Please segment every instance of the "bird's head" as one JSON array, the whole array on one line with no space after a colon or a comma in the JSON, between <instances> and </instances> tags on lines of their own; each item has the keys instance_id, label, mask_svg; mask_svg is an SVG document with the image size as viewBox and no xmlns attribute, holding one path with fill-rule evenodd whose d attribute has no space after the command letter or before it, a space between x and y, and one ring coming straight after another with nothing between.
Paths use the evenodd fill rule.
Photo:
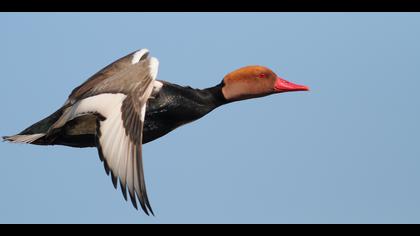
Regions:
<instances>
[{"instance_id":1,"label":"bird's head","mask_svg":"<svg viewBox=\"0 0 420 236\"><path fill-rule=\"evenodd\" d=\"M222 92L227 101L235 101L265 96L278 93L297 91L308 91L309 89L307 86L291 83L276 75L273 71L266 67L262 66L246 66L231 72L226 75L223 80L224 85L222 89Z\"/></svg>"}]
</instances>

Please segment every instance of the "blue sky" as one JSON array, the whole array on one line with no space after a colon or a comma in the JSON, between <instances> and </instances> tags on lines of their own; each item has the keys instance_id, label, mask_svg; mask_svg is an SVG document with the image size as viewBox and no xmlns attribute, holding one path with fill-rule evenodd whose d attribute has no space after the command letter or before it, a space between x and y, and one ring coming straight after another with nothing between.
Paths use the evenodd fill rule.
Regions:
<instances>
[{"instance_id":1,"label":"blue sky","mask_svg":"<svg viewBox=\"0 0 420 236\"><path fill-rule=\"evenodd\" d=\"M226 73L245 65L258 64L267 66L289 81L310 86L311 92L288 93L234 103L219 108L203 118L144 146L144 165L150 201L157 216L149 217L133 209L114 188L93 148L79 149L60 146L46 147L0 143L0 183L2 187L0 198L0 223L420 223L420 191L418 185L420 174L419 122L420 118L420 14L410 13L91 13L1 13L0 20L1 109L0 135L14 134L53 112L63 104L71 90L105 65L138 48L148 48L160 61L159 79L199 88L209 87L218 83Z\"/></svg>"}]
</instances>

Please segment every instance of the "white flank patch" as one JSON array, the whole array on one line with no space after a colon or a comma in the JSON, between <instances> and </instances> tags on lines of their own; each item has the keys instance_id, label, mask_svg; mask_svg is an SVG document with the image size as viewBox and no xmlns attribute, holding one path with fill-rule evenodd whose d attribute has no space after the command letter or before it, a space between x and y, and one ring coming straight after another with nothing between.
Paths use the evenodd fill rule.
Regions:
<instances>
[{"instance_id":1,"label":"white flank patch","mask_svg":"<svg viewBox=\"0 0 420 236\"><path fill-rule=\"evenodd\" d=\"M154 57L153 56L150 60L150 65L149 63L150 70L150 74L154 80L155 79L157 78L159 63L158 59Z\"/></svg>"},{"instance_id":2,"label":"white flank patch","mask_svg":"<svg viewBox=\"0 0 420 236\"><path fill-rule=\"evenodd\" d=\"M140 50L135 53L134 54L132 58L132 64L134 64L138 63L143 55L149 52L149 50L147 49L142 49Z\"/></svg>"},{"instance_id":3,"label":"white flank patch","mask_svg":"<svg viewBox=\"0 0 420 236\"><path fill-rule=\"evenodd\" d=\"M154 79L153 89L152 96L153 96L158 93L159 93L159 92L161 89L163 85L163 83L159 81L155 80Z\"/></svg>"},{"instance_id":4,"label":"white flank patch","mask_svg":"<svg viewBox=\"0 0 420 236\"><path fill-rule=\"evenodd\" d=\"M126 95L118 93L119 94L101 94L83 99L74 105L71 112L71 117L68 119L70 120L82 115L90 113L98 113L105 117L110 117L112 113L117 109L121 109L122 101L125 99Z\"/></svg>"}]
</instances>

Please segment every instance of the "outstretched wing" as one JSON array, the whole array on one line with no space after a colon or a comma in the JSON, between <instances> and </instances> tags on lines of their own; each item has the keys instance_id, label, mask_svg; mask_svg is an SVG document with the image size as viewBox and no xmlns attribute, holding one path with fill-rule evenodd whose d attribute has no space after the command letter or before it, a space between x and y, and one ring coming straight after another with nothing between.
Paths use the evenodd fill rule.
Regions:
<instances>
[{"instance_id":1,"label":"outstretched wing","mask_svg":"<svg viewBox=\"0 0 420 236\"><path fill-rule=\"evenodd\" d=\"M142 134L147 100L151 93L153 86L150 82L140 90L142 95L140 99L135 94L137 93L130 94L124 98L123 96L115 97L116 102L112 104L112 108L106 119L98 122L97 141L98 152L104 164L107 174L111 173L112 180L115 188L117 188L117 183L119 179L121 189L125 199L127 200L126 188L128 190L132 204L137 210L136 195L143 210L148 214L148 209L153 214L147 195L142 159Z\"/></svg>"},{"instance_id":2,"label":"outstretched wing","mask_svg":"<svg viewBox=\"0 0 420 236\"><path fill-rule=\"evenodd\" d=\"M137 210L136 195L142 208L147 215L149 210L153 214L147 195L144 174L142 156L142 141L143 127L146 110L147 101L151 94L153 89L153 82L156 76L152 73L148 73L143 79L123 100L123 96L119 97L112 106L108 105L111 111L107 116L105 120L99 121L97 136L99 154L104 163L107 173L111 173L112 180L115 188L117 187L118 178L125 199L127 199L126 188L128 190L132 204Z\"/></svg>"},{"instance_id":3,"label":"outstretched wing","mask_svg":"<svg viewBox=\"0 0 420 236\"><path fill-rule=\"evenodd\" d=\"M99 156L104 163L105 169L107 174L111 173L113 183L116 188L119 179L124 198L127 200L127 188L129 193L132 204L137 209L137 199L147 215L149 211L153 214L147 195L142 160L142 142L143 126L147 101L153 90L153 85L157 75L158 65L157 59L152 57L140 62L137 61L120 73L113 75L113 78L102 83L103 85L100 91L95 91L96 88L92 88L88 96L82 96L81 99L68 108L67 114L68 120L87 114L97 114L97 145ZM115 89L121 82L125 89L117 89L123 92L115 92ZM112 88L112 91L108 91L107 88Z\"/></svg>"}]
</instances>

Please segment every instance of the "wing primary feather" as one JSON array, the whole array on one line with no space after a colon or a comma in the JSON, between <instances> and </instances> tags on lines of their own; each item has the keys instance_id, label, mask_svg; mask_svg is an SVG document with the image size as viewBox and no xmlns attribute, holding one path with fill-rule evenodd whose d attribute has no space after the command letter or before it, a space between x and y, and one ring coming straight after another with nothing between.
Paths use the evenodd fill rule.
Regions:
<instances>
[{"instance_id":1,"label":"wing primary feather","mask_svg":"<svg viewBox=\"0 0 420 236\"><path fill-rule=\"evenodd\" d=\"M127 178L128 182L129 180L128 185L129 183L128 187L130 198L131 201L133 206L137 209L139 209L138 208L135 197L134 186L133 166L133 158L134 160L133 150L131 147L130 150L131 154L127 164L128 170L127 174L128 174ZM130 146L132 146L131 144Z\"/></svg>"},{"instance_id":2,"label":"wing primary feather","mask_svg":"<svg viewBox=\"0 0 420 236\"><path fill-rule=\"evenodd\" d=\"M154 217L154 213L151 207L150 203L148 199L146 187L144 174L143 165L142 160L143 162L142 154L141 145L138 151L138 160L136 161L137 171L137 176L139 183L140 187L139 185L140 196L142 197L142 202L145 206L147 212L147 208Z\"/></svg>"},{"instance_id":3,"label":"wing primary feather","mask_svg":"<svg viewBox=\"0 0 420 236\"><path fill-rule=\"evenodd\" d=\"M109 168L107 164L107 162L103 154L103 152L102 147L99 140L101 136L100 125L99 119L98 121L97 119L96 140L95 138L97 145L98 155L101 161L103 162L105 171L106 174L109 175Z\"/></svg>"},{"instance_id":4,"label":"wing primary feather","mask_svg":"<svg viewBox=\"0 0 420 236\"><path fill-rule=\"evenodd\" d=\"M150 211L153 216L154 216L154 212L153 212L152 208L148 199L148 196L145 182L144 171L142 162L143 160L141 152L142 152L140 149L139 154L139 159L137 164L138 170L138 178L140 182L140 190L143 197L143 201L147 207Z\"/></svg>"},{"instance_id":5,"label":"wing primary feather","mask_svg":"<svg viewBox=\"0 0 420 236\"><path fill-rule=\"evenodd\" d=\"M114 147L116 152L118 153L111 152L114 154L111 154L119 157L114 160L113 167L114 165L113 172L115 172L115 179L113 183L114 183L114 186L117 190L117 181L119 177L120 175L121 177L120 169L120 165L123 159L125 159L125 150L123 146L123 144L126 139L125 139L122 126L117 126L119 127L116 134L116 137L121 137L113 144L118 146L116 147Z\"/></svg>"},{"instance_id":6,"label":"wing primary feather","mask_svg":"<svg viewBox=\"0 0 420 236\"><path fill-rule=\"evenodd\" d=\"M125 200L126 202L127 200L127 194L126 187L127 186L123 185L122 181L120 181L120 185L121 191Z\"/></svg>"},{"instance_id":7,"label":"wing primary feather","mask_svg":"<svg viewBox=\"0 0 420 236\"><path fill-rule=\"evenodd\" d=\"M154 213L152 209L151 205L149 201L147 192L146 187L145 181L143 168L142 164L139 164L139 173L140 177L139 179L141 182L141 191L144 198L144 202L149 210L154 217ZM142 161L142 159L139 160Z\"/></svg>"},{"instance_id":8,"label":"wing primary feather","mask_svg":"<svg viewBox=\"0 0 420 236\"><path fill-rule=\"evenodd\" d=\"M106 159L105 161L104 159L104 168L107 175L109 176L110 172L110 170L109 166Z\"/></svg>"},{"instance_id":9,"label":"wing primary feather","mask_svg":"<svg viewBox=\"0 0 420 236\"><path fill-rule=\"evenodd\" d=\"M102 151L102 150L99 139L100 139L101 135L100 126L100 122L97 118L96 123L96 136L95 140L96 146L98 149L98 155L101 162L103 162L105 158L104 157Z\"/></svg>"},{"instance_id":10,"label":"wing primary feather","mask_svg":"<svg viewBox=\"0 0 420 236\"><path fill-rule=\"evenodd\" d=\"M129 189L129 193L131 202L135 209L138 210L138 208L135 197L135 195L134 197L135 193Z\"/></svg>"},{"instance_id":11,"label":"wing primary feather","mask_svg":"<svg viewBox=\"0 0 420 236\"><path fill-rule=\"evenodd\" d=\"M141 207L146 214L149 215L148 211L145 205L144 196L143 191L142 193L140 184L141 178L138 171L138 162L140 158L141 160L141 149L136 145L134 149L136 156L136 157L134 160L133 166L134 170L134 179L136 194L140 203Z\"/></svg>"},{"instance_id":12,"label":"wing primary feather","mask_svg":"<svg viewBox=\"0 0 420 236\"><path fill-rule=\"evenodd\" d=\"M109 167L107 163L107 160L105 159L103 154L101 145L99 145L101 144L97 145L98 155L99 155L101 160L103 163L105 171L105 172L108 176L110 171L109 168Z\"/></svg>"},{"instance_id":13,"label":"wing primary feather","mask_svg":"<svg viewBox=\"0 0 420 236\"><path fill-rule=\"evenodd\" d=\"M123 147L124 152L124 156L123 160L120 164L120 171L119 169L120 177L120 183L122 192L125 199L127 202L127 179L126 181L127 175L127 162L128 164L127 158L129 158L130 147L130 143L129 141L123 144L125 144L125 147ZM126 138L127 139L128 139L127 135Z\"/></svg>"},{"instance_id":14,"label":"wing primary feather","mask_svg":"<svg viewBox=\"0 0 420 236\"><path fill-rule=\"evenodd\" d=\"M111 175L112 182L115 189L117 189L118 180L116 174L115 176L114 171L110 171Z\"/></svg>"}]
</instances>

